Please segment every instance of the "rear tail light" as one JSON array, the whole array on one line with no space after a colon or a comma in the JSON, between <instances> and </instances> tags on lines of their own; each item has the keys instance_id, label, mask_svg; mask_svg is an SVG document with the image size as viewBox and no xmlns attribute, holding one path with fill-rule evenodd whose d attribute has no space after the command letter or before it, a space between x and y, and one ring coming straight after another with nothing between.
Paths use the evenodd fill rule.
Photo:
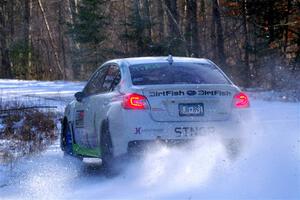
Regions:
<instances>
[{"instance_id":1,"label":"rear tail light","mask_svg":"<svg viewBox=\"0 0 300 200\"><path fill-rule=\"evenodd\" d=\"M244 93L242 92L237 93L234 97L234 106L237 108L248 108L250 105L248 96Z\"/></svg>"},{"instance_id":2,"label":"rear tail light","mask_svg":"<svg viewBox=\"0 0 300 200\"><path fill-rule=\"evenodd\" d=\"M123 98L123 108L127 109L142 110L147 108L147 100L145 96L138 94L135 93L131 94L126 94Z\"/></svg>"}]
</instances>

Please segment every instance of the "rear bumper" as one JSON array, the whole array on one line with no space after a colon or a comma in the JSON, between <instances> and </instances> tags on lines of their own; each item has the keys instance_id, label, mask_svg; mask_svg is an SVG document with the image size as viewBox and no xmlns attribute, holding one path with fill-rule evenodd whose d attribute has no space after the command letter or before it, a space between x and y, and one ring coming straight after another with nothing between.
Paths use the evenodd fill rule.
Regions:
<instances>
[{"instance_id":1,"label":"rear bumper","mask_svg":"<svg viewBox=\"0 0 300 200\"><path fill-rule=\"evenodd\" d=\"M153 142L158 140L165 141L169 141L177 143L185 143L202 136L215 135L219 136L223 139L239 138L243 137L243 126L241 121L236 117L226 121L198 122L159 122L153 121L146 112L132 111L125 111L120 110L116 115L112 116L109 122L110 131L113 145L114 155L119 156L134 150L134 151L145 148L144 146L149 146L146 144L153 144Z\"/></svg>"}]
</instances>

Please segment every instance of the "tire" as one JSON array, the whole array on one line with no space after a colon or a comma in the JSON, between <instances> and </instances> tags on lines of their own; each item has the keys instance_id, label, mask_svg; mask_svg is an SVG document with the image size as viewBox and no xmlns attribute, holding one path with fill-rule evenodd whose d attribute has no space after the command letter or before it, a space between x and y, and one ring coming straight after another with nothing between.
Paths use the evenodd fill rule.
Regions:
<instances>
[{"instance_id":1,"label":"tire","mask_svg":"<svg viewBox=\"0 0 300 200\"><path fill-rule=\"evenodd\" d=\"M72 139L71 132L68 122L65 120L63 123L62 127L61 142L61 148L64 152L66 154L70 154L68 155L72 154Z\"/></svg>"},{"instance_id":2,"label":"tire","mask_svg":"<svg viewBox=\"0 0 300 200\"><path fill-rule=\"evenodd\" d=\"M109 130L109 125L108 120L107 120L102 123L101 131L100 144L101 154L102 164L104 168L108 170L111 169L113 162L113 150L111 136Z\"/></svg>"}]
</instances>

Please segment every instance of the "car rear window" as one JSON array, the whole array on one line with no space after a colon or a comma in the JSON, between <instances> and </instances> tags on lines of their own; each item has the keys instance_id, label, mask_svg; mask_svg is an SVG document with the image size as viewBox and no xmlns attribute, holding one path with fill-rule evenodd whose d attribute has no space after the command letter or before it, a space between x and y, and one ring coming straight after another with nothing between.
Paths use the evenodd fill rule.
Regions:
<instances>
[{"instance_id":1,"label":"car rear window","mask_svg":"<svg viewBox=\"0 0 300 200\"><path fill-rule=\"evenodd\" d=\"M229 84L229 82L221 72L215 66L210 64L194 63L174 63L171 65L167 63L152 63L150 64L143 64L133 65L129 66L129 68L133 85L146 85L169 84Z\"/></svg>"}]
</instances>

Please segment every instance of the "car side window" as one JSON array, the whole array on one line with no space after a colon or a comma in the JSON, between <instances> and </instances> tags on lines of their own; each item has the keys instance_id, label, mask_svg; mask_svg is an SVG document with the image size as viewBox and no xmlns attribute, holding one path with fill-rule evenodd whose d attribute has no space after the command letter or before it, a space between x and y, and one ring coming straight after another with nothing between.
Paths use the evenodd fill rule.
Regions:
<instances>
[{"instance_id":1,"label":"car side window","mask_svg":"<svg viewBox=\"0 0 300 200\"><path fill-rule=\"evenodd\" d=\"M108 66L104 66L96 72L88 83L84 90L85 95L88 96L104 92L104 90L103 85L104 81L108 68Z\"/></svg>"},{"instance_id":2,"label":"car side window","mask_svg":"<svg viewBox=\"0 0 300 200\"><path fill-rule=\"evenodd\" d=\"M106 92L113 91L114 89L119 83L121 79L121 75L119 67L116 65L110 65L104 80L103 87L103 91Z\"/></svg>"}]
</instances>

